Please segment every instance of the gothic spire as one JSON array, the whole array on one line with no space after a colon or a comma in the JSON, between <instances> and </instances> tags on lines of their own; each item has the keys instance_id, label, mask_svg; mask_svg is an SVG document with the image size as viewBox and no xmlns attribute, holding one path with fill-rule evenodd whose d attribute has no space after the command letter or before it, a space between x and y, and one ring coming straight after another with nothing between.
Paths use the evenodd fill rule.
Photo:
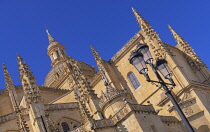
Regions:
<instances>
[{"instance_id":1,"label":"gothic spire","mask_svg":"<svg viewBox=\"0 0 210 132\"><path fill-rule=\"evenodd\" d=\"M15 90L15 87L13 83L12 78L9 73L5 64L3 64L3 68L5 81L7 90L8 90L9 94L13 107L13 108L16 113L17 124L21 132L29 132L29 128L28 128L24 118L19 107L19 104L17 94Z\"/></svg>"},{"instance_id":2,"label":"gothic spire","mask_svg":"<svg viewBox=\"0 0 210 132\"><path fill-rule=\"evenodd\" d=\"M101 57L99 54L92 45L90 46L95 59L98 67L103 81L105 86L109 85L109 83L108 79L105 74L105 70L102 58Z\"/></svg>"},{"instance_id":3,"label":"gothic spire","mask_svg":"<svg viewBox=\"0 0 210 132\"><path fill-rule=\"evenodd\" d=\"M100 55L99 54L91 44L90 46L93 54L98 67L100 71L103 70L103 61Z\"/></svg>"},{"instance_id":4,"label":"gothic spire","mask_svg":"<svg viewBox=\"0 0 210 132\"><path fill-rule=\"evenodd\" d=\"M139 25L140 25L141 29L142 29L149 39L158 38L159 39L158 35L146 20L132 7L132 10L137 20Z\"/></svg>"},{"instance_id":5,"label":"gothic spire","mask_svg":"<svg viewBox=\"0 0 210 132\"><path fill-rule=\"evenodd\" d=\"M194 51L190 45L175 31L169 24L168 26L174 38L177 43L177 46L176 47L183 51L185 53L190 56L195 60L203 65L204 65L204 64Z\"/></svg>"},{"instance_id":6,"label":"gothic spire","mask_svg":"<svg viewBox=\"0 0 210 132\"><path fill-rule=\"evenodd\" d=\"M14 85L12 79L12 78L9 73L5 64L3 64L3 68L5 81L6 88L9 90L13 90L14 89Z\"/></svg>"},{"instance_id":7,"label":"gothic spire","mask_svg":"<svg viewBox=\"0 0 210 132\"><path fill-rule=\"evenodd\" d=\"M24 61L23 63L23 59L19 56L21 55L17 54L17 58L20 74L20 81L22 82L23 88L25 92L24 91L26 98L28 104L29 102L29 104L33 102L35 103L39 102L43 102L42 101L41 95L40 95L38 86L36 82L36 80L34 76L29 68L29 67Z\"/></svg>"},{"instance_id":8,"label":"gothic spire","mask_svg":"<svg viewBox=\"0 0 210 132\"><path fill-rule=\"evenodd\" d=\"M29 115L31 122L32 120L33 126L32 124L33 131L40 132L42 132L47 131L46 120L46 116L45 116L43 100L40 93L39 88L33 75L29 67L17 53L17 58L20 74L20 80L22 83L24 93L24 97Z\"/></svg>"},{"instance_id":9,"label":"gothic spire","mask_svg":"<svg viewBox=\"0 0 210 132\"><path fill-rule=\"evenodd\" d=\"M132 9L137 20L139 25L140 25L141 29L145 35L142 35L146 37L145 42L150 46L151 46L154 53L156 57L160 59L164 59L166 56L166 54L171 54L167 47L167 45L163 42L162 41L159 37L159 36L146 20L133 8Z\"/></svg>"},{"instance_id":10,"label":"gothic spire","mask_svg":"<svg viewBox=\"0 0 210 132\"><path fill-rule=\"evenodd\" d=\"M169 24L168 27L170 30L175 40L179 45L180 43L180 46L185 45L185 46L189 46L185 40L173 29Z\"/></svg>"},{"instance_id":11,"label":"gothic spire","mask_svg":"<svg viewBox=\"0 0 210 132\"><path fill-rule=\"evenodd\" d=\"M3 64L3 68L5 81L5 84L9 94L11 102L12 102L13 109L16 110L16 106L17 108L19 103L18 100L17 93L16 93L14 84L13 83L12 78L9 73L5 64Z\"/></svg>"},{"instance_id":12,"label":"gothic spire","mask_svg":"<svg viewBox=\"0 0 210 132\"><path fill-rule=\"evenodd\" d=\"M49 32L47 28L46 31L46 32L48 36L49 43L52 44L50 43L55 42L55 40Z\"/></svg>"}]
</instances>

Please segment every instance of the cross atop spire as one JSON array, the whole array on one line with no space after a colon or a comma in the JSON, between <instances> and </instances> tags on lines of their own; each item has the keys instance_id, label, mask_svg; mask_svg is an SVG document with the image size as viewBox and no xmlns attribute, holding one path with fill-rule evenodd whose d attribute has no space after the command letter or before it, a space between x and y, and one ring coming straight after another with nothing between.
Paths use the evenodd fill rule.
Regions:
<instances>
[{"instance_id":1,"label":"cross atop spire","mask_svg":"<svg viewBox=\"0 0 210 132\"><path fill-rule=\"evenodd\" d=\"M46 32L48 36L49 42L50 43L55 42L55 40L49 32L47 28L46 31Z\"/></svg>"}]
</instances>

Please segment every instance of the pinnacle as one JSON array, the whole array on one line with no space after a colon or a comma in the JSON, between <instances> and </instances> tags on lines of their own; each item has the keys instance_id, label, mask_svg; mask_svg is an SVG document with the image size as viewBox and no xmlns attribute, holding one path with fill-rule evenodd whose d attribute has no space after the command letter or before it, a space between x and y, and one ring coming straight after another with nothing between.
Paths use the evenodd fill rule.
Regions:
<instances>
[{"instance_id":1,"label":"pinnacle","mask_svg":"<svg viewBox=\"0 0 210 132\"><path fill-rule=\"evenodd\" d=\"M178 35L173 28L169 25L168 26L168 27L173 35L176 35L174 34Z\"/></svg>"},{"instance_id":2,"label":"pinnacle","mask_svg":"<svg viewBox=\"0 0 210 132\"><path fill-rule=\"evenodd\" d=\"M4 63L2 64L5 77L7 74L8 76L8 71L6 65Z\"/></svg>"},{"instance_id":3,"label":"pinnacle","mask_svg":"<svg viewBox=\"0 0 210 132\"><path fill-rule=\"evenodd\" d=\"M93 53L95 50L95 49L91 44L90 47Z\"/></svg>"},{"instance_id":4,"label":"pinnacle","mask_svg":"<svg viewBox=\"0 0 210 132\"><path fill-rule=\"evenodd\" d=\"M171 29L173 28L168 24L168 28Z\"/></svg>"},{"instance_id":5,"label":"pinnacle","mask_svg":"<svg viewBox=\"0 0 210 132\"><path fill-rule=\"evenodd\" d=\"M48 36L49 43L55 42L55 40L49 32L48 28L47 30L46 28L46 32Z\"/></svg>"},{"instance_id":6,"label":"pinnacle","mask_svg":"<svg viewBox=\"0 0 210 132\"><path fill-rule=\"evenodd\" d=\"M95 59L97 60L97 59L101 58L99 54L91 44L90 46Z\"/></svg>"},{"instance_id":7,"label":"pinnacle","mask_svg":"<svg viewBox=\"0 0 210 132\"><path fill-rule=\"evenodd\" d=\"M17 56L17 60L19 65L23 64L21 56L17 53L16 56Z\"/></svg>"},{"instance_id":8,"label":"pinnacle","mask_svg":"<svg viewBox=\"0 0 210 132\"><path fill-rule=\"evenodd\" d=\"M4 75L6 86L11 85L13 85L11 76L10 75L8 70L7 69L6 65L4 64L2 64L3 68Z\"/></svg>"},{"instance_id":9,"label":"pinnacle","mask_svg":"<svg viewBox=\"0 0 210 132\"><path fill-rule=\"evenodd\" d=\"M171 33L174 37L174 38L178 44L179 40L181 40L185 43L186 43L182 37L169 25L168 26L169 30L170 28Z\"/></svg>"},{"instance_id":10,"label":"pinnacle","mask_svg":"<svg viewBox=\"0 0 210 132\"><path fill-rule=\"evenodd\" d=\"M132 7L132 11L135 12L137 11Z\"/></svg>"},{"instance_id":11,"label":"pinnacle","mask_svg":"<svg viewBox=\"0 0 210 132\"><path fill-rule=\"evenodd\" d=\"M145 30L145 28L143 28L143 25L146 25L148 27L146 28L151 28L151 27L148 22L143 18L145 17L142 17L132 6L132 10L135 16L135 17L138 22L138 23L143 30Z\"/></svg>"}]
</instances>

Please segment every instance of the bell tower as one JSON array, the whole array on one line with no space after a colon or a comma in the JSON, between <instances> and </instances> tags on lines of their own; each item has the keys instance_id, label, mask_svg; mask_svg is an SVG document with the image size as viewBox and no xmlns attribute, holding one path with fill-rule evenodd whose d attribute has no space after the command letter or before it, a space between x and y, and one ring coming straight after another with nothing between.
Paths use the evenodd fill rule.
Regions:
<instances>
[{"instance_id":1,"label":"bell tower","mask_svg":"<svg viewBox=\"0 0 210 132\"><path fill-rule=\"evenodd\" d=\"M53 66L62 61L63 61L68 57L66 53L65 48L61 43L55 41L55 40L49 32L50 31L46 30L47 34L48 34L49 44L47 53L50 58L52 62L51 66Z\"/></svg>"}]
</instances>

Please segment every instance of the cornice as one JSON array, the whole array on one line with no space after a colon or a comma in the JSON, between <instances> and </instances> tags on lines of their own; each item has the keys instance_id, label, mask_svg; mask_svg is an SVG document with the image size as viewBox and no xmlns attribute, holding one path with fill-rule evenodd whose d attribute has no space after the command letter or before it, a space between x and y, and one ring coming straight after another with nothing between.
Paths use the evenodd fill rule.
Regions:
<instances>
[{"instance_id":1,"label":"cornice","mask_svg":"<svg viewBox=\"0 0 210 132\"><path fill-rule=\"evenodd\" d=\"M111 64L112 63L116 62L121 56L122 58L122 54L126 52L127 50L128 52L128 50L131 46L135 44L135 41L139 38L143 38L140 32L140 31L134 35L120 50L109 60Z\"/></svg>"},{"instance_id":2,"label":"cornice","mask_svg":"<svg viewBox=\"0 0 210 132\"><path fill-rule=\"evenodd\" d=\"M210 85L206 84L205 84L191 80L191 82L194 82L190 84L184 88L183 88L178 92L176 92L178 93L174 95L177 97L178 97L184 92L187 90L193 89L192 90L196 88L197 89L210 90ZM167 101L168 103L169 99L166 95L166 97L160 101L157 105L158 106L163 106Z\"/></svg>"}]
</instances>

